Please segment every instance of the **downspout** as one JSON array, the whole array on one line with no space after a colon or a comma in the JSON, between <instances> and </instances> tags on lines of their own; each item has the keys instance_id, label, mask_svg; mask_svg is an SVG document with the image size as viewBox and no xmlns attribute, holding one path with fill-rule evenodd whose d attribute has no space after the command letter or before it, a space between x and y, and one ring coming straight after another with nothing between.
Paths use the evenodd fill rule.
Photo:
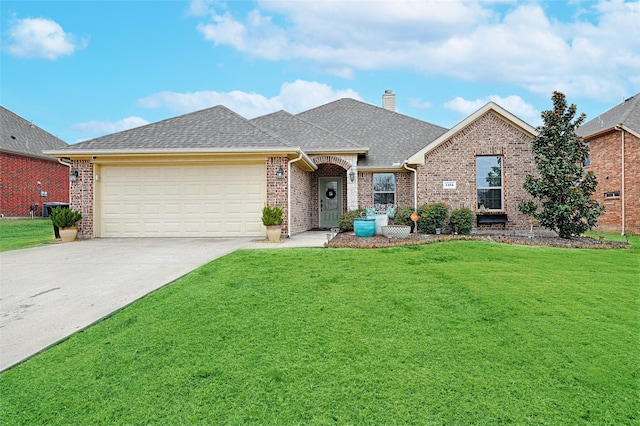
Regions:
<instances>
[{"instance_id":1,"label":"downspout","mask_svg":"<svg viewBox=\"0 0 640 426\"><path fill-rule=\"evenodd\" d=\"M621 132L621 235L625 235L625 134L623 129L618 124L614 129Z\"/></svg>"},{"instance_id":2,"label":"downspout","mask_svg":"<svg viewBox=\"0 0 640 426\"><path fill-rule=\"evenodd\" d=\"M417 208L418 204L417 199L417 169L411 168L407 165L408 163L406 160L403 164L403 167L408 170L413 172L414 174L414 212L417 212Z\"/></svg>"},{"instance_id":3,"label":"downspout","mask_svg":"<svg viewBox=\"0 0 640 426\"><path fill-rule=\"evenodd\" d=\"M303 154L304 153L300 152L299 156L293 160L288 161L287 176L287 183L288 187L287 194L287 235L289 239L291 236L291 164L297 162L303 158Z\"/></svg>"}]
</instances>

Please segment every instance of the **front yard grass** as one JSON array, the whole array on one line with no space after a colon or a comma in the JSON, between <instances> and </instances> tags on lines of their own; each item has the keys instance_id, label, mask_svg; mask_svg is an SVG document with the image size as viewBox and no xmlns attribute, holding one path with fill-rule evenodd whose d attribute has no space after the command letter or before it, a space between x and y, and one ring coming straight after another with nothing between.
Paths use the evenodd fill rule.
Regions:
<instances>
[{"instance_id":1,"label":"front yard grass","mask_svg":"<svg viewBox=\"0 0 640 426\"><path fill-rule=\"evenodd\" d=\"M429 245L376 250L310 249L240 251L214 261L33 358L0 375L0 421L4 424L434 424L637 424L640 420L640 314L640 267L638 249L592 250L515 246L475 241L454 241Z\"/></svg>"},{"instance_id":2,"label":"front yard grass","mask_svg":"<svg viewBox=\"0 0 640 426\"><path fill-rule=\"evenodd\" d=\"M55 241L53 226L51 220L39 218L35 219L4 219L0 220L0 251L7 251L44 245Z\"/></svg>"}]
</instances>

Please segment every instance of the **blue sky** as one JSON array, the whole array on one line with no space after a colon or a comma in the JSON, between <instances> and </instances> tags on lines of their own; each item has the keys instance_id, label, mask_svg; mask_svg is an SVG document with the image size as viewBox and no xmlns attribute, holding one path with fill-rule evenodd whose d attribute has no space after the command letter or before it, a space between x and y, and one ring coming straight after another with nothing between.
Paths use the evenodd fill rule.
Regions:
<instances>
[{"instance_id":1,"label":"blue sky","mask_svg":"<svg viewBox=\"0 0 640 426\"><path fill-rule=\"evenodd\" d=\"M455 1L157 1L1 1L1 6L0 104L69 143L73 143L223 103L248 119L282 109L295 113L347 96L380 106L383 90L390 89L396 93L398 112L449 128L491 100L533 125L540 125L540 112L551 108L551 92L559 89L591 119L640 91L640 1L601 1Z\"/></svg>"}]
</instances>

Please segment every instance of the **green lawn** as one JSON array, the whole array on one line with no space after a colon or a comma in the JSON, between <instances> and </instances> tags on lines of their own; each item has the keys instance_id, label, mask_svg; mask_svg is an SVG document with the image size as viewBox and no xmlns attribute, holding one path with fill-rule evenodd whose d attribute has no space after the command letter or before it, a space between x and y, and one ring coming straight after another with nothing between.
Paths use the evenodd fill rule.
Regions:
<instances>
[{"instance_id":1,"label":"green lawn","mask_svg":"<svg viewBox=\"0 0 640 426\"><path fill-rule=\"evenodd\" d=\"M44 245L55 241L53 227L51 220L39 218L33 219L4 219L0 220L0 251L7 251Z\"/></svg>"},{"instance_id":2,"label":"green lawn","mask_svg":"<svg viewBox=\"0 0 640 426\"><path fill-rule=\"evenodd\" d=\"M205 266L54 347L0 375L0 423L5 424L382 424L637 424L640 420L640 258L638 250L587 250L513 246L473 241L454 241L423 246L373 250L322 249L261 250L236 252Z\"/></svg>"}]
</instances>

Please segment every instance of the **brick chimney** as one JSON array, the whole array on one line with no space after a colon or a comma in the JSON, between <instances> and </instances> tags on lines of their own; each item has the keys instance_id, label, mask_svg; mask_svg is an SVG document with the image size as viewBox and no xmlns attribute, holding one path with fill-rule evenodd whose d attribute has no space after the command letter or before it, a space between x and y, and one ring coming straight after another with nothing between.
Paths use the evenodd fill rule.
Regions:
<instances>
[{"instance_id":1,"label":"brick chimney","mask_svg":"<svg viewBox=\"0 0 640 426\"><path fill-rule=\"evenodd\" d=\"M396 110L396 104L395 95L392 90L387 89L384 93L382 97L382 107L387 110L395 112Z\"/></svg>"}]
</instances>

